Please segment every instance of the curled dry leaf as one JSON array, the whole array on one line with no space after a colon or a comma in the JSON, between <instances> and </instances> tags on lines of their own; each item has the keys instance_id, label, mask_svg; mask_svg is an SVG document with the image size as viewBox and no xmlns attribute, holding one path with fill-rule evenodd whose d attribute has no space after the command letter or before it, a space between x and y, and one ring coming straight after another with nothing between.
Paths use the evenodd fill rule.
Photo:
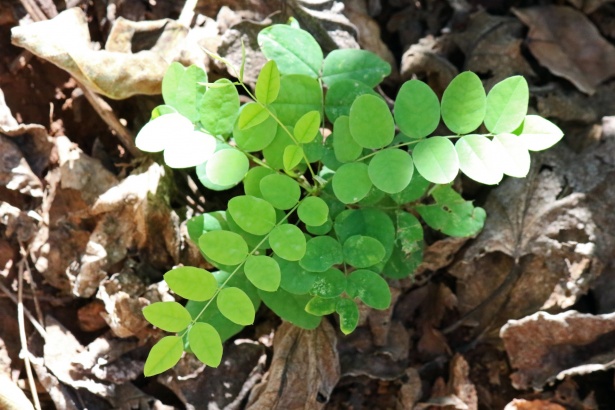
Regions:
<instances>
[{"instance_id":1,"label":"curled dry leaf","mask_svg":"<svg viewBox=\"0 0 615 410\"><path fill-rule=\"evenodd\" d=\"M570 7L549 5L520 9L512 9L518 18L531 29L528 34L528 45L531 52L543 66L547 67L553 74L566 78L574 84L581 91L591 95L596 91L596 87L604 81L615 75L615 47L602 37L600 33L589 19L582 13ZM574 26L574 30L569 29Z\"/></svg>"},{"instance_id":2,"label":"curled dry leaf","mask_svg":"<svg viewBox=\"0 0 615 410\"><path fill-rule=\"evenodd\" d=\"M458 73L457 69L447 58L442 51L445 40L441 37L434 37L430 36L422 39L417 43L412 45L402 56L400 69L400 73L402 80L409 80L416 76L420 76L424 75L427 79L427 83L434 89L437 94L441 96L447 86Z\"/></svg>"},{"instance_id":3,"label":"curled dry leaf","mask_svg":"<svg viewBox=\"0 0 615 410\"><path fill-rule=\"evenodd\" d=\"M319 327L310 331L301 329L284 322L277 330L274 339L274 354L271 365L265 380L254 388L246 408L250 410L276 410L300 408L322 409L327 401L340 376L340 367L336 345L337 339L333 327L326 321L322 321Z\"/></svg>"},{"instance_id":4,"label":"curled dry leaf","mask_svg":"<svg viewBox=\"0 0 615 410\"><path fill-rule=\"evenodd\" d=\"M615 191L606 188L611 174L615 169L615 162L611 148L615 143L615 139L607 139L601 144L582 154L574 154L562 145L536 160L533 169L526 180L509 179L492 192L484 206L490 219L480 236L466 249L449 271L458 278L457 291L460 311L464 314L471 312L471 318L479 322L479 331L490 324L497 328L509 318L519 318L543 308L561 309L572 305L585 292L611 258L614 241L613 233L600 227L612 226L611 213L607 210Z\"/></svg>"},{"instance_id":5,"label":"curled dry leaf","mask_svg":"<svg viewBox=\"0 0 615 410\"><path fill-rule=\"evenodd\" d=\"M119 25L112 30L112 35L107 44L110 50L95 50L92 46L85 13L79 8L69 8L52 19L18 27L12 29L12 43L24 48L36 55L49 61L68 72L94 91L115 99L124 99L136 94L159 94L161 82L167 67L178 47L188 33L188 29L176 22L168 19L151 22L130 23L122 19L115 21ZM152 49L144 49L133 40L144 37L143 32L156 31L159 37ZM134 36L138 28L140 35ZM133 53L135 49L142 50Z\"/></svg>"},{"instance_id":6,"label":"curled dry leaf","mask_svg":"<svg viewBox=\"0 0 615 410\"><path fill-rule=\"evenodd\" d=\"M514 387L518 389L533 388L539 390L546 384L558 379L562 381L566 376L590 373L596 371L602 371L615 367L615 351L613 347L613 332L615 328L615 314L595 315L579 313L575 311L568 311L555 315L539 312L519 320L512 320L502 327L500 334L509 357L511 366L517 370L511 377Z\"/></svg>"}]
</instances>

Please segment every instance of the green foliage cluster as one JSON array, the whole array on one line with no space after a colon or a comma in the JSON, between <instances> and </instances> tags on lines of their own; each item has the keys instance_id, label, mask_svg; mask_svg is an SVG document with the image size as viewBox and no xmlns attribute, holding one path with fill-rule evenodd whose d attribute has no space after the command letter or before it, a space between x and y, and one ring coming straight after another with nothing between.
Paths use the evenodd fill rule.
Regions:
<instances>
[{"instance_id":1,"label":"green foliage cluster","mask_svg":"<svg viewBox=\"0 0 615 410\"><path fill-rule=\"evenodd\" d=\"M194 167L202 185L214 190L224 190L243 183L244 194L231 198L226 210L199 215L187 221L189 234L216 271L180 266L163 276L172 291L188 301L185 307L176 302L155 302L142 311L152 325L176 335L166 336L152 348L143 371L150 377L174 366L186 350L207 365L217 367L222 359L222 342L253 322L261 301L285 320L306 329L316 328L324 315L338 313L341 332L353 332L359 319L358 301L376 309L388 309L392 299L386 278L397 279L410 275L423 260L423 224L450 236L473 236L483 228L485 211L462 198L450 185L460 172L483 184L496 184L506 175L523 178L531 165L528 150L545 150L564 136L556 125L536 115L527 115L529 92L525 79L517 75L496 84L487 95L480 80L473 72L463 72L452 81L440 100L427 84L414 79L402 84L392 110L374 89L390 72L390 66L373 53L357 49L335 50L325 57L311 34L291 25L274 25L262 30L257 39L267 60L252 91L243 82L243 66L237 71L237 83L224 79L210 83L204 70L172 63L161 86L165 105L155 108L151 121L138 133L136 144L146 152L163 152L165 164L174 168ZM241 106L237 88L241 87L253 101ZM451 134L432 136L442 119ZM333 131L324 139L324 129Z\"/></svg>"}]
</instances>

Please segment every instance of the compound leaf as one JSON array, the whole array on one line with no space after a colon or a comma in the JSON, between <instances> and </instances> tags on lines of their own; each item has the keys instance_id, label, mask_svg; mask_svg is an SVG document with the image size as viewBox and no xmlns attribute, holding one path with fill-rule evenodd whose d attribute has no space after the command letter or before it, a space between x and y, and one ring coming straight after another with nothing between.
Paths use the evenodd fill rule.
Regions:
<instances>
[{"instance_id":1,"label":"compound leaf","mask_svg":"<svg viewBox=\"0 0 615 410\"><path fill-rule=\"evenodd\" d=\"M396 98L394 106L394 114L395 120L400 130L409 138L418 139L426 137L436 129L440 121L440 103L437 96L431 88L423 82L418 80L411 80L404 83L400 89Z\"/></svg>"},{"instance_id":2,"label":"compound leaf","mask_svg":"<svg viewBox=\"0 0 615 410\"><path fill-rule=\"evenodd\" d=\"M239 288L235 287L226 287L220 291L217 297L217 305L221 313L228 319L237 324L245 326L253 323L255 318L255 311L253 303L247 294Z\"/></svg>"},{"instance_id":3,"label":"compound leaf","mask_svg":"<svg viewBox=\"0 0 615 410\"><path fill-rule=\"evenodd\" d=\"M499 183L503 177L503 173L498 154L496 150L489 139L482 135L470 134L462 137L456 142L455 147L459 160L459 166L462 172L475 181L488 185L493 185Z\"/></svg>"},{"instance_id":4,"label":"compound leaf","mask_svg":"<svg viewBox=\"0 0 615 410\"><path fill-rule=\"evenodd\" d=\"M176 302L155 302L143 308L143 315L151 324L163 330L170 332L178 332L183 330L190 324L191 320L190 314L188 312L182 305Z\"/></svg>"},{"instance_id":5,"label":"compound leaf","mask_svg":"<svg viewBox=\"0 0 615 410\"><path fill-rule=\"evenodd\" d=\"M390 74L391 70L390 64L383 60L377 55L369 51L358 49L340 49L331 51L324 60L323 71L323 82L329 87L341 80L356 80L365 84L370 87L374 87L380 83L384 78Z\"/></svg>"},{"instance_id":6,"label":"compound leaf","mask_svg":"<svg viewBox=\"0 0 615 410\"><path fill-rule=\"evenodd\" d=\"M147 378L161 373L175 366L179 361L183 352L183 341L181 337L177 336L166 336L159 340L152 348L149 353L144 366L144 374Z\"/></svg>"},{"instance_id":7,"label":"compound leaf","mask_svg":"<svg viewBox=\"0 0 615 410\"><path fill-rule=\"evenodd\" d=\"M208 366L215 368L219 366L222 358L223 350L222 342L219 334L214 327L207 323L197 322L190 328L188 335L188 342L191 350L200 361Z\"/></svg>"},{"instance_id":8,"label":"compound leaf","mask_svg":"<svg viewBox=\"0 0 615 410\"><path fill-rule=\"evenodd\" d=\"M466 71L456 76L445 90L442 98L441 107L442 118L447 127L453 132L459 134L467 134L477 129L481 124L485 118L486 104L486 94L480 79L474 72Z\"/></svg>"},{"instance_id":9,"label":"compound leaf","mask_svg":"<svg viewBox=\"0 0 615 410\"><path fill-rule=\"evenodd\" d=\"M484 122L487 129L493 134L506 133L510 133L517 129L524 119L527 113L529 98L529 90L527 82L523 76L513 76L495 84L487 96L486 105L486 112Z\"/></svg>"},{"instance_id":10,"label":"compound leaf","mask_svg":"<svg viewBox=\"0 0 615 410\"><path fill-rule=\"evenodd\" d=\"M203 301L211 299L214 296L217 289L217 282L214 276L208 270L187 266L183 266L171 270L164 274L164 280L172 291L183 298L198 301Z\"/></svg>"},{"instance_id":11,"label":"compound leaf","mask_svg":"<svg viewBox=\"0 0 615 410\"><path fill-rule=\"evenodd\" d=\"M428 181L438 184L444 184L452 182L455 178L459 170L459 159L454 145L448 138L440 137L432 137L421 141L417 144L412 153L414 164L418 172Z\"/></svg>"},{"instance_id":12,"label":"compound leaf","mask_svg":"<svg viewBox=\"0 0 615 410\"><path fill-rule=\"evenodd\" d=\"M270 60L275 60L281 73L286 75L291 74L301 74L309 76L313 78L318 78L323 60L323 54L319 45L309 33L303 30L288 25L276 24L261 30L258 36L258 43L264 55Z\"/></svg>"}]
</instances>

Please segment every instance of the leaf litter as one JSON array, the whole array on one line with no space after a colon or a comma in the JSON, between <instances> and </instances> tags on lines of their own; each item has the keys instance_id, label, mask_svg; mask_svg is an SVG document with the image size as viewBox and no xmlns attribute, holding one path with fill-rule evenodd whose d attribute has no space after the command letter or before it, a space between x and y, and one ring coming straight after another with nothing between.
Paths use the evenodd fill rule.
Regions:
<instances>
[{"instance_id":1,"label":"leaf litter","mask_svg":"<svg viewBox=\"0 0 615 410\"><path fill-rule=\"evenodd\" d=\"M144 382L140 373L147 351L161 335L147 326L140 312L150 302L173 300L160 278L162 273L179 263L205 267L197 250L189 245L176 202L181 195L171 188L178 178L157 164L140 160L126 167L116 166L130 157L93 150L85 122L76 121L79 97L58 95L52 103L71 102L50 116L49 129L75 121L71 134L63 137L61 127L48 132L46 122L49 101L42 97L35 110L16 99L17 88L6 85L13 74L0 70L0 278L11 295L15 290L21 243L26 248L35 291L26 290L28 311L36 312L35 297L44 306L47 344L40 335L31 337L29 348L47 405L59 408L291 408L310 403L311 408L346 408L349 402L366 408L557 408L565 397L574 397L567 403L592 408L605 394L599 388L586 395L591 377L607 378L612 365L612 207L615 202L609 183L615 162L612 154L614 133L607 116L611 111L612 44L600 20L602 2L573 3L581 11L558 5L509 10L506 16L462 7L451 15L442 0L423 9L404 1L290 2L280 15L273 3L259 3L251 8L241 1L199 2L190 29L167 17L179 14L178 7L159 2L148 12L138 4L128 2L110 14L107 27L102 22L100 10L60 11L60 17L44 24L17 25L19 20L6 18L0 30L8 45L8 28L15 26L13 42L66 70L103 95L124 100L109 103L134 132L155 104L163 70L171 60L198 64L215 76L228 76L222 67L211 62L202 48L236 61L242 38L247 46L266 17L281 22L292 14L328 48L361 46L377 53L401 71L401 78L424 78L431 86L442 91L458 71L472 70L480 73L487 88L505 76L522 73L530 83L538 114L563 120L562 126L581 141L575 151L562 146L540 157L528 181L508 180L487 193L484 206L489 216L485 230L474 240L443 239L434 233L426 249L426 259L413 278L396 282L392 308L377 312L361 308L360 329L346 337L336 334L328 322L307 333L264 316L264 328L276 328L273 350L248 331L231 343L224 367L208 369L185 357L176 370ZM0 370L17 386L23 386L15 308L9 298L0 298ZM79 34L80 41L61 39L55 24ZM59 90L68 90L57 78L32 77ZM387 81L384 91L392 98L400 80L394 75ZM107 147L117 145L112 133L95 137ZM470 199L478 192L465 182L456 183ZM528 397L527 389L551 388L542 397ZM182 201L195 204L203 194L194 190ZM15 47L5 59L7 67L16 61L19 50ZM104 47L91 44L90 38L107 38ZM594 297L596 309L583 308L588 297ZM84 21L94 15L99 19L88 27ZM511 367L497 350L505 348ZM260 56L248 48L248 55L256 62ZM398 23L412 15L412 25ZM35 75L40 63L30 60ZM149 68L135 74L139 63ZM27 123L30 117L46 124Z\"/></svg>"}]
</instances>

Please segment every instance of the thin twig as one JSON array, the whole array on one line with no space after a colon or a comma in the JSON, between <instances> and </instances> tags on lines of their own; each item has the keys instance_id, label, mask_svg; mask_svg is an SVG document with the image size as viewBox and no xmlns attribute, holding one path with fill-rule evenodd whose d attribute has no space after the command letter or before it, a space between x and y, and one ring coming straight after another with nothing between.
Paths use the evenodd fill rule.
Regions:
<instances>
[{"instance_id":1,"label":"thin twig","mask_svg":"<svg viewBox=\"0 0 615 410\"><path fill-rule=\"evenodd\" d=\"M18 265L18 293L17 300L18 320L19 332L25 366L29 385L34 404L35 409L41 410L41 407L35 383L30 360L30 353L28 349L25 328L24 317L23 294L23 281L25 261L27 255L23 246L20 246L21 259Z\"/></svg>"},{"instance_id":2,"label":"thin twig","mask_svg":"<svg viewBox=\"0 0 615 410\"><path fill-rule=\"evenodd\" d=\"M179 17L178 22L189 28L191 24L194 17L194 10L197 4L198 0L186 0Z\"/></svg>"}]
</instances>

